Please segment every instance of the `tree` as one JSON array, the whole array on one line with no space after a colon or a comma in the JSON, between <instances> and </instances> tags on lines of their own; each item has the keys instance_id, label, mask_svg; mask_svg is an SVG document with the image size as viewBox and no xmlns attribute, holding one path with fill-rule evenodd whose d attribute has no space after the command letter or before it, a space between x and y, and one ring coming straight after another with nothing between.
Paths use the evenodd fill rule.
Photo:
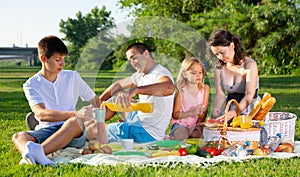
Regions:
<instances>
[{"instance_id":1,"label":"tree","mask_svg":"<svg viewBox=\"0 0 300 177\"><path fill-rule=\"evenodd\" d=\"M215 6L216 1L199 0L195 1L195 0L155 0L156 1L150 0L119 0L120 3L123 8L129 8L134 9L132 12L133 15L138 17L147 16L162 16L164 17L176 19L182 22L186 22L189 21L191 15L197 13L208 11L214 6Z\"/></svg>"},{"instance_id":2,"label":"tree","mask_svg":"<svg viewBox=\"0 0 300 177\"><path fill-rule=\"evenodd\" d=\"M226 29L242 38L247 53L257 61L261 74L290 74L299 67L300 59L300 43L299 39L300 33L300 17L298 0L224 0L202 1L186 0L182 1L168 0L158 0L154 1L146 0L119 0L123 8L133 8L132 14L138 17L145 16L161 16L170 18L184 22L197 30L208 40L210 36L215 30Z\"/></svg>"},{"instance_id":3,"label":"tree","mask_svg":"<svg viewBox=\"0 0 300 177\"><path fill-rule=\"evenodd\" d=\"M70 53L66 59L66 64L73 68L76 64L81 53L82 48L85 46L88 41L102 31L104 31L109 28L114 26L113 18L110 17L111 12L107 12L104 5L101 10L96 6L96 7L92 9L90 13L86 14L85 16L79 11L76 15L76 19L69 18L65 21L61 20L59 25L61 30L59 31L66 35L63 39L69 43Z\"/></svg>"},{"instance_id":4,"label":"tree","mask_svg":"<svg viewBox=\"0 0 300 177\"><path fill-rule=\"evenodd\" d=\"M268 74L291 74L293 70L298 69L300 62L300 43L299 39L300 33L300 18L299 7L296 2L290 1L278 1L264 0L261 6L253 7L248 16L252 23L252 29L251 34L255 36L255 42L250 42L254 44L253 49L253 56L258 59L258 66L261 72Z\"/></svg>"}]
</instances>

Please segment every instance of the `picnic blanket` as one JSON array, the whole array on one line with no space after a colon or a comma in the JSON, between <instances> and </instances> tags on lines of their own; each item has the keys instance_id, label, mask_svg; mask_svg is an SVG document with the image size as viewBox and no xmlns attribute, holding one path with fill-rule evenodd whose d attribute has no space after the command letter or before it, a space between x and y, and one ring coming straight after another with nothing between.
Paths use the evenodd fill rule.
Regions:
<instances>
[{"instance_id":1,"label":"picnic blanket","mask_svg":"<svg viewBox=\"0 0 300 177\"><path fill-rule=\"evenodd\" d=\"M78 163L95 166L102 165L108 165L127 164L131 165L144 167L151 166L176 167L178 165L194 165L200 167L207 167L218 163L223 161L230 162L239 162L244 161L248 159L259 158L277 158L282 159L296 157L300 158L300 141L296 141L294 148L294 153L277 152L266 156L256 156L234 157L230 157L221 155L210 158L205 158L194 155L180 156L167 156L163 157L151 158L146 156L134 155L124 155L102 154L93 154L81 155L82 149L69 148L63 149L49 155L47 156L53 160L55 165L65 164L72 163Z\"/></svg>"}]
</instances>

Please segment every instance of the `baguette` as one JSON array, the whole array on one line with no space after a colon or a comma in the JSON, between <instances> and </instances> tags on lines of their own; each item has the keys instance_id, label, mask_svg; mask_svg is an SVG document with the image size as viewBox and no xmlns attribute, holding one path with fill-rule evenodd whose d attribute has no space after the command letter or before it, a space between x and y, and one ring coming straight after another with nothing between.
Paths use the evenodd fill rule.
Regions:
<instances>
[{"instance_id":1,"label":"baguette","mask_svg":"<svg viewBox=\"0 0 300 177\"><path fill-rule=\"evenodd\" d=\"M276 99L274 97L270 97L266 102L262 104L260 109L253 118L255 120L262 120L260 121L264 120L267 114L272 108L276 102Z\"/></svg>"},{"instance_id":2,"label":"baguette","mask_svg":"<svg viewBox=\"0 0 300 177\"><path fill-rule=\"evenodd\" d=\"M264 104L271 96L272 95L268 92L265 92L262 98L261 103L262 104Z\"/></svg>"},{"instance_id":3,"label":"baguette","mask_svg":"<svg viewBox=\"0 0 300 177\"><path fill-rule=\"evenodd\" d=\"M250 112L249 117L252 118L257 114L261 107L261 100L257 100L254 105L254 107L252 111Z\"/></svg>"},{"instance_id":4,"label":"baguette","mask_svg":"<svg viewBox=\"0 0 300 177\"><path fill-rule=\"evenodd\" d=\"M271 109L274 105L276 103L276 99L274 97L270 97L266 102L262 104L262 109Z\"/></svg>"},{"instance_id":5,"label":"baguette","mask_svg":"<svg viewBox=\"0 0 300 177\"><path fill-rule=\"evenodd\" d=\"M266 116L269 111L260 109L256 115L255 115L253 119L256 120L264 121L262 120L264 120Z\"/></svg>"}]
</instances>

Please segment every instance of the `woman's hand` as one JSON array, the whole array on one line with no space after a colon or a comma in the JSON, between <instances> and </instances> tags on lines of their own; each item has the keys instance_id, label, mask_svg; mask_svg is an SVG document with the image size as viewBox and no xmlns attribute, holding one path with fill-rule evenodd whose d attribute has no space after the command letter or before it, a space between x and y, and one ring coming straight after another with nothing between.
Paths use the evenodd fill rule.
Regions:
<instances>
[{"instance_id":1,"label":"woman's hand","mask_svg":"<svg viewBox=\"0 0 300 177\"><path fill-rule=\"evenodd\" d=\"M213 118L218 118L223 116L220 116L221 112L219 108L214 108L211 114Z\"/></svg>"},{"instance_id":2,"label":"woman's hand","mask_svg":"<svg viewBox=\"0 0 300 177\"><path fill-rule=\"evenodd\" d=\"M237 116L236 110L231 110L229 111L228 111L226 115L227 117L227 122L231 120L232 119ZM216 121L222 122L220 123L224 123L225 117L225 115L223 115L218 117L217 116Z\"/></svg>"}]
</instances>

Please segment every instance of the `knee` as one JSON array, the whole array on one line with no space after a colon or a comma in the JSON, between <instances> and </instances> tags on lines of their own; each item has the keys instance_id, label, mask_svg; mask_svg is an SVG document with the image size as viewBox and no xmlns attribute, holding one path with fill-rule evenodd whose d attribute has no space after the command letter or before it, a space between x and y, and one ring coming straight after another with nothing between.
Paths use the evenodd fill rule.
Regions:
<instances>
[{"instance_id":1,"label":"knee","mask_svg":"<svg viewBox=\"0 0 300 177\"><path fill-rule=\"evenodd\" d=\"M63 129L65 129L72 130L73 133L82 133L84 129L84 124L81 119L73 117L65 121L64 126L63 124Z\"/></svg>"},{"instance_id":2,"label":"knee","mask_svg":"<svg viewBox=\"0 0 300 177\"><path fill-rule=\"evenodd\" d=\"M188 138L189 134L188 130L185 128L177 128L174 133L174 135L173 139L176 140L182 141L183 140L187 138Z\"/></svg>"},{"instance_id":3,"label":"knee","mask_svg":"<svg viewBox=\"0 0 300 177\"><path fill-rule=\"evenodd\" d=\"M15 133L12 137L12 140L14 143L18 141L18 139L19 141L21 137L23 137L27 136L27 133L25 132L17 132L19 133Z\"/></svg>"},{"instance_id":4,"label":"knee","mask_svg":"<svg viewBox=\"0 0 300 177\"><path fill-rule=\"evenodd\" d=\"M73 117L68 119L67 119L64 124L65 124L72 127L77 126L83 124L81 119L79 118Z\"/></svg>"}]
</instances>

